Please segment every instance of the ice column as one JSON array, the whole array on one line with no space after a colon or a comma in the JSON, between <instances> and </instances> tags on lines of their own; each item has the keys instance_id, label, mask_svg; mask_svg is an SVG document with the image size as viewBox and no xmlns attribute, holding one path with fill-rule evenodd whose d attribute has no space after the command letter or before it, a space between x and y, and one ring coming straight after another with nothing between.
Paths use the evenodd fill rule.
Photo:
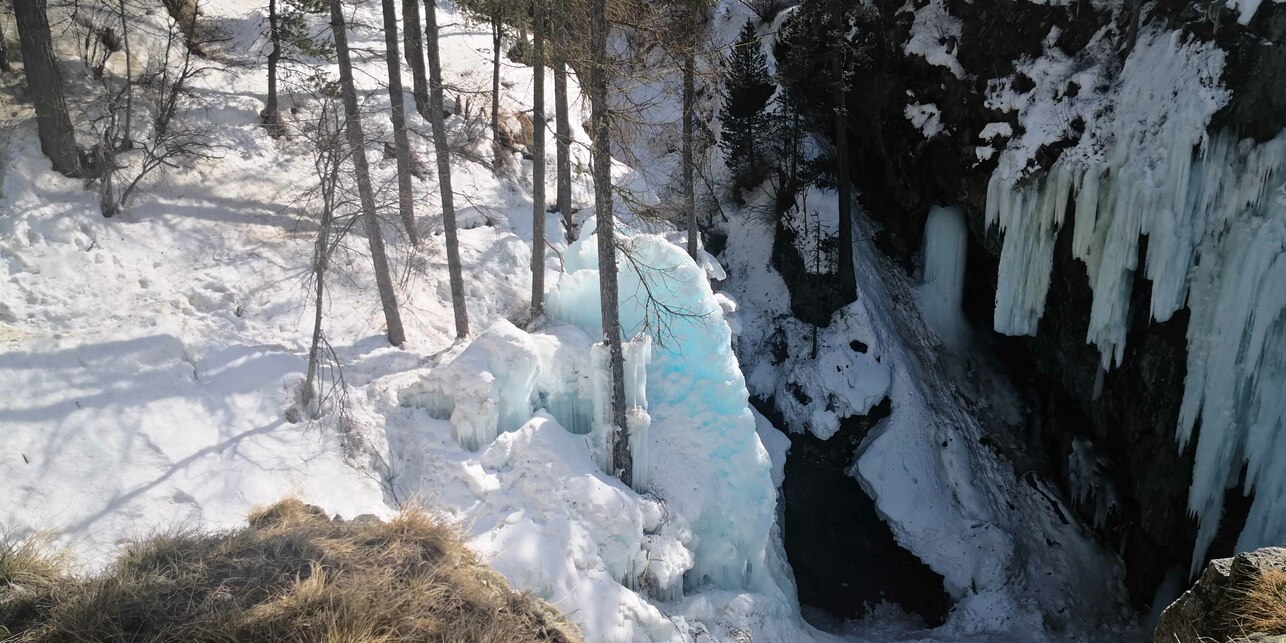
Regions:
<instances>
[{"instance_id":1,"label":"ice column","mask_svg":"<svg viewBox=\"0 0 1286 643\"><path fill-rule=\"evenodd\" d=\"M966 262L967 242L967 230L964 212L960 207L943 208L935 206L930 212L926 221L924 240L924 279L916 292L922 313L933 330L949 345L961 346L965 338L966 326L961 313Z\"/></svg>"}]
</instances>

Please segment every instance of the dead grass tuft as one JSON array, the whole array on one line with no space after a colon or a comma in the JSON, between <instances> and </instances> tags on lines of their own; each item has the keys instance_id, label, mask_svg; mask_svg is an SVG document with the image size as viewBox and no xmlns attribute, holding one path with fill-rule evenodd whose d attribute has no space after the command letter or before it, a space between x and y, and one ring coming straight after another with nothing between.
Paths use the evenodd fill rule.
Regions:
<instances>
[{"instance_id":1,"label":"dead grass tuft","mask_svg":"<svg viewBox=\"0 0 1286 643\"><path fill-rule=\"evenodd\" d=\"M0 554L0 640L26 641L278 641L330 643L389 643L405 641L580 642L576 629L544 601L513 591L503 577L475 560L456 531L421 511L407 511L386 522L367 517L347 522L327 519L321 510L291 499L251 512L247 527L226 533L204 533L188 530L158 534L130 545L110 568L95 577L76 579L37 562L19 564ZM14 592L9 573L45 580L44 599L22 617L4 609Z\"/></svg>"},{"instance_id":2,"label":"dead grass tuft","mask_svg":"<svg viewBox=\"0 0 1286 643\"><path fill-rule=\"evenodd\" d=\"M1263 633L1273 635L1286 634L1286 570L1264 570L1255 580L1238 593L1234 616L1240 630L1251 633Z\"/></svg>"}]
</instances>

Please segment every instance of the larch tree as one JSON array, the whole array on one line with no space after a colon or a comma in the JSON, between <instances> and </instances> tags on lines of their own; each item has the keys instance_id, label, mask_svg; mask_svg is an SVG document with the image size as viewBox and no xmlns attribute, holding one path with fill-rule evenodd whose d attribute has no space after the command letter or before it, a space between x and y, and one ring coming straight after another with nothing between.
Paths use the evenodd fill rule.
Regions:
<instances>
[{"instance_id":1,"label":"larch tree","mask_svg":"<svg viewBox=\"0 0 1286 643\"><path fill-rule=\"evenodd\" d=\"M490 20L492 32L493 49L492 64L492 82L491 103L490 126L493 144L498 144L500 140L499 129L500 117L499 113L500 87L500 70L501 50L503 45L504 29L502 10L502 2L498 0L492 0L490 4Z\"/></svg>"},{"instance_id":2,"label":"larch tree","mask_svg":"<svg viewBox=\"0 0 1286 643\"><path fill-rule=\"evenodd\" d=\"M439 49L439 38L436 14L436 0L425 0L426 46L430 91L430 121L432 125L448 265L448 269L457 338L466 338L469 333L469 324L464 291L462 266L460 257L450 167L450 148L444 122L444 92Z\"/></svg>"},{"instance_id":3,"label":"larch tree","mask_svg":"<svg viewBox=\"0 0 1286 643\"><path fill-rule=\"evenodd\" d=\"M702 21L705 12L709 10L710 0L680 0L680 6L676 16L677 47L680 52L682 72L682 111L681 115L682 149L682 180L683 204L687 234L687 252L693 259L697 259L699 231L697 223L694 178L695 168L694 160L695 97L696 52L700 38Z\"/></svg>"},{"instance_id":4,"label":"larch tree","mask_svg":"<svg viewBox=\"0 0 1286 643\"><path fill-rule=\"evenodd\" d=\"M832 0L832 11L831 40L832 44L831 61L833 78L832 97L834 116L836 158L835 170L838 204L838 283L841 297L848 301L856 300L856 276L853 262L852 207L851 186L849 178L848 113L846 104L847 82L845 53L847 46L846 0Z\"/></svg>"},{"instance_id":5,"label":"larch tree","mask_svg":"<svg viewBox=\"0 0 1286 643\"><path fill-rule=\"evenodd\" d=\"M356 92L347 40L346 27L341 0L330 0L331 24L337 54L345 116L344 125L358 189L363 218L370 248L379 293L387 326L388 339L395 347L405 343L405 335L401 320L394 287L378 219L365 149L365 142L360 120L360 111Z\"/></svg>"},{"instance_id":6,"label":"larch tree","mask_svg":"<svg viewBox=\"0 0 1286 643\"><path fill-rule=\"evenodd\" d=\"M13 70L10 62L6 45L6 36L4 30L4 26L2 21L0 21L0 72L9 72Z\"/></svg>"},{"instance_id":7,"label":"larch tree","mask_svg":"<svg viewBox=\"0 0 1286 643\"><path fill-rule=\"evenodd\" d=\"M54 170L67 176L80 176L83 172L80 154L66 104L61 77L53 51L45 0L14 0L13 5L18 28L25 74L37 117L38 133L42 151L51 161Z\"/></svg>"},{"instance_id":8,"label":"larch tree","mask_svg":"<svg viewBox=\"0 0 1286 643\"><path fill-rule=\"evenodd\" d=\"M402 10L404 33L404 42L405 56L412 72L413 86L412 90L417 111L423 116L427 118L429 104L422 34L422 28L419 10L419 0L402 0Z\"/></svg>"},{"instance_id":9,"label":"larch tree","mask_svg":"<svg viewBox=\"0 0 1286 643\"><path fill-rule=\"evenodd\" d=\"M545 189L545 141L546 135L545 98L545 60L546 0L533 0L532 39L533 81L532 150L533 164L532 174L533 192L532 291L531 314L534 319L542 314L544 294L546 194Z\"/></svg>"},{"instance_id":10,"label":"larch tree","mask_svg":"<svg viewBox=\"0 0 1286 643\"><path fill-rule=\"evenodd\" d=\"M265 107L260 115L261 121L272 136L280 136L283 132L283 127L280 115L278 93L278 68L282 54L281 17L278 11L278 0L269 0L268 32L271 49L267 57L267 74L268 90Z\"/></svg>"},{"instance_id":11,"label":"larch tree","mask_svg":"<svg viewBox=\"0 0 1286 643\"><path fill-rule=\"evenodd\" d=\"M574 216L571 203L571 156L570 151L572 139L568 100L567 45L568 31L566 27L567 16L563 15L558 21L552 37L555 114L556 164L557 187L556 208L563 218L565 234L569 242L574 238Z\"/></svg>"},{"instance_id":12,"label":"larch tree","mask_svg":"<svg viewBox=\"0 0 1286 643\"><path fill-rule=\"evenodd\" d=\"M633 485L633 463L628 438L624 381L624 363L619 306L619 293L611 177L611 127L608 100L608 75L610 66L607 57L607 39L609 27L605 0L591 0L590 57L589 97L591 105L592 152L599 265L601 312L604 340L607 349L610 380L610 404L612 424L612 460L618 478L629 487Z\"/></svg>"},{"instance_id":13,"label":"larch tree","mask_svg":"<svg viewBox=\"0 0 1286 643\"><path fill-rule=\"evenodd\" d=\"M398 182L398 207L401 220L412 245L418 245L419 241L415 222L410 149L405 118L400 62L396 5L394 0L382 0L382 9L388 79L388 91L390 99L390 118L393 129Z\"/></svg>"}]
</instances>

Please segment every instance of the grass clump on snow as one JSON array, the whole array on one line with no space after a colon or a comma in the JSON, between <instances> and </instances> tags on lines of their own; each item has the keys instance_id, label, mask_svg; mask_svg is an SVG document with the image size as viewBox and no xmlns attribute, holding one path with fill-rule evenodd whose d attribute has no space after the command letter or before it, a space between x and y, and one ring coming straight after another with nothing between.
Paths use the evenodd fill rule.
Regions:
<instances>
[{"instance_id":1,"label":"grass clump on snow","mask_svg":"<svg viewBox=\"0 0 1286 643\"><path fill-rule=\"evenodd\" d=\"M580 642L580 635L552 607L532 596L514 591L500 574L477 562L453 529L418 511L406 511L386 522L368 516L349 521L328 519L320 509L290 499L250 513L247 527L224 533L178 531L157 535L129 545L117 561L98 575L81 579L68 573L61 560L31 542L0 547L0 641L183 641L277 641L331 643L388 643L404 641Z\"/></svg>"}]
</instances>

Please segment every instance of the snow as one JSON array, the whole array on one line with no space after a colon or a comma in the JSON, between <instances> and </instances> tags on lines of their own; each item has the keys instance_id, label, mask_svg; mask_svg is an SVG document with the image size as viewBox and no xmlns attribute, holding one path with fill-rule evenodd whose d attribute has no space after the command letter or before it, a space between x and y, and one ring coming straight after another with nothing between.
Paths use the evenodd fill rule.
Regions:
<instances>
[{"instance_id":1,"label":"snow","mask_svg":"<svg viewBox=\"0 0 1286 643\"><path fill-rule=\"evenodd\" d=\"M941 112L935 104L929 104L909 103L904 110L904 114L914 127L919 130L926 139L930 139L944 132L945 128L941 121Z\"/></svg>"},{"instance_id":2,"label":"snow","mask_svg":"<svg viewBox=\"0 0 1286 643\"><path fill-rule=\"evenodd\" d=\"M947 68L956 78L965 78L965 73L956 56L963 25L959 19L949 13L944 0L930 0L918 8L912 8L914 4L909 2L898 12L909 11L915 13L910 35L903 48L906 54L922 56L930 65Z\"/></svg>"},{"instance_id":3,"label":"snow","mask_svg":"<svg viewBox=\"0 0 1286 643\"><path fill-rule=\"evenodd\" d=\"M1263 3L1263 0L1226 0L1227 6L1235 9L1238 13L1238 21L1243 25L1248 25L1256 14ZM1272 0L1276 3L1281 3L1286 0Z\"/></svg>"}]
</instances>

